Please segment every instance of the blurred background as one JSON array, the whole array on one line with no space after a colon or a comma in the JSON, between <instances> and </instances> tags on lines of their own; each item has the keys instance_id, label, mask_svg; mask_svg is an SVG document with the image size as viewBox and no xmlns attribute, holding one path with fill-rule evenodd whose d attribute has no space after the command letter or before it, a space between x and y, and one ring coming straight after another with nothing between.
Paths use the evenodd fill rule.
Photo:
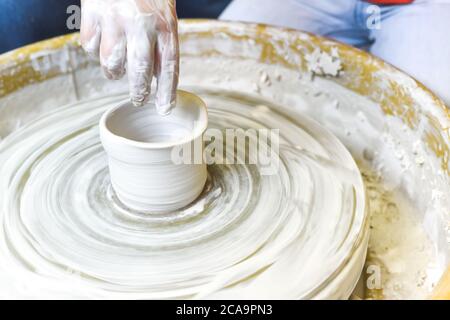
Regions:
<instances>
[{"instance_id":1,"label":"blurred background","mask_svg":"<svg viewBox=\"0 0 450 320\"><path fill-rule=\"evenodd\" d=\"M68 33L75 32L67 27L67 22L72 13L68 13L68 8L72 5L80 6L80 0L0 0L0 53L2 53L41 40ZM177 0L177 9L179 18L217 18L232 0Z\"/></svg>"}]
</instances>

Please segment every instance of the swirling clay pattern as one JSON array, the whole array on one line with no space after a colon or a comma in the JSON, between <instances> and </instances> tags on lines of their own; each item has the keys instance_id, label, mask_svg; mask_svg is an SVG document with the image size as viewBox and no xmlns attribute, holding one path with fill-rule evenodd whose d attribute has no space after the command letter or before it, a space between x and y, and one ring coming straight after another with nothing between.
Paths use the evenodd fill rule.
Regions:
<instances>
[{"instance_id":1,"label":"swirling clay pattern","mask_svg":"<svg viewBox=\"0 0 450 320\"><path fill-rule=\"evenodd\" d=\"M201 196L189 206L179 211L162 214L141 213L124 208L116 198L110 184L106 156L99 139L98 122L104 112L127 97L121 94L87 100L57 109L12 134L0 143L0 296L12 298L149 298L276 298L292 299L309 298L347 298L353 290L364 262L368 236L363 183L353 159L337 139L316 123L294 113L247 96L202 90L197 87L196 91L209 105L209 127L220 129L231 128L280 129L280 168L276 175L262 175L258 165L209 165L207 185Z\"/></svg>"}]
</instances>

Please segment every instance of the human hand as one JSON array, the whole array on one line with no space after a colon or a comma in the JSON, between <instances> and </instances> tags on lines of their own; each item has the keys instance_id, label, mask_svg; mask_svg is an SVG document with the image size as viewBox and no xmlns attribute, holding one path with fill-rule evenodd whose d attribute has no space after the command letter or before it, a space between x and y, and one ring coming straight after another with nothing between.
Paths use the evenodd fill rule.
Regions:
<instances>
[{"instance_id":1,"label":"human hand","mask_svg":"<svg viewBox=\"0 0 450 320\"><path fill-rule=\"evenodd\" d=\"M155 103L159 114L168 114L175 103L179 71L179 51L175 0L82 0L81 44L89 55L100 55L100 60L105 76L109 79L120 79L125 73L125 64L127 64L131 99L134 105L141 106L146 103L150 95L153 76L157 78L157 85Z\"/></svg>"}]
</instances>

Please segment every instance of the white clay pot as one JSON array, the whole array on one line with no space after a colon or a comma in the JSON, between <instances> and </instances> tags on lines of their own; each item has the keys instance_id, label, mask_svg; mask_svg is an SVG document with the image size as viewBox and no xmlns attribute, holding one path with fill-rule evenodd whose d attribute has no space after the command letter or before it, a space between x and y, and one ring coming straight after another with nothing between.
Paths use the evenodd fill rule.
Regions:
<instances>
[{"instance_id":1,"label":"white clay pot","mask_svg":"<svg viewBox=\"0 0 450 320\"><path fill-rule=\"evenodd\" d=\"M197 198L203 190L207 177L206 165L203 160L187 164L174 161L173 155L174 147L178 150L184 146L200 146L200 151L203 155L203 135L206 130L208 121L206 106L200 98L188 92L178 91L177 96L177 105L172 111L170 115L164 116L159 115L151 104L140 108L134 107L130 102L126 102L107 111L100 120L100 135L103 146L107 154L112 185L118 198L123 204L132 209L144 212L170 212L186 206Z\"/></svg>"}]
</instances>

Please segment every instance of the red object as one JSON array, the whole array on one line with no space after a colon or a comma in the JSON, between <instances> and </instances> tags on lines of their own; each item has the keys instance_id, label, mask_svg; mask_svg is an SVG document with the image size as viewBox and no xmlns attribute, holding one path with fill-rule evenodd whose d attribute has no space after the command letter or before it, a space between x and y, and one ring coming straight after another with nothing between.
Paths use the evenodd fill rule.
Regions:
<instances>
[{"instance_id":1,"label":"red object","mask_svg":"<svg viewBox=\"0 0 450 320\"><path fill-rule=\"evenodd\" d=\"M415 0L368 0L366 1L372 3L377 4L386 5L403 4L408 4L413 2Z\"/></svg>"}]
</instances>

